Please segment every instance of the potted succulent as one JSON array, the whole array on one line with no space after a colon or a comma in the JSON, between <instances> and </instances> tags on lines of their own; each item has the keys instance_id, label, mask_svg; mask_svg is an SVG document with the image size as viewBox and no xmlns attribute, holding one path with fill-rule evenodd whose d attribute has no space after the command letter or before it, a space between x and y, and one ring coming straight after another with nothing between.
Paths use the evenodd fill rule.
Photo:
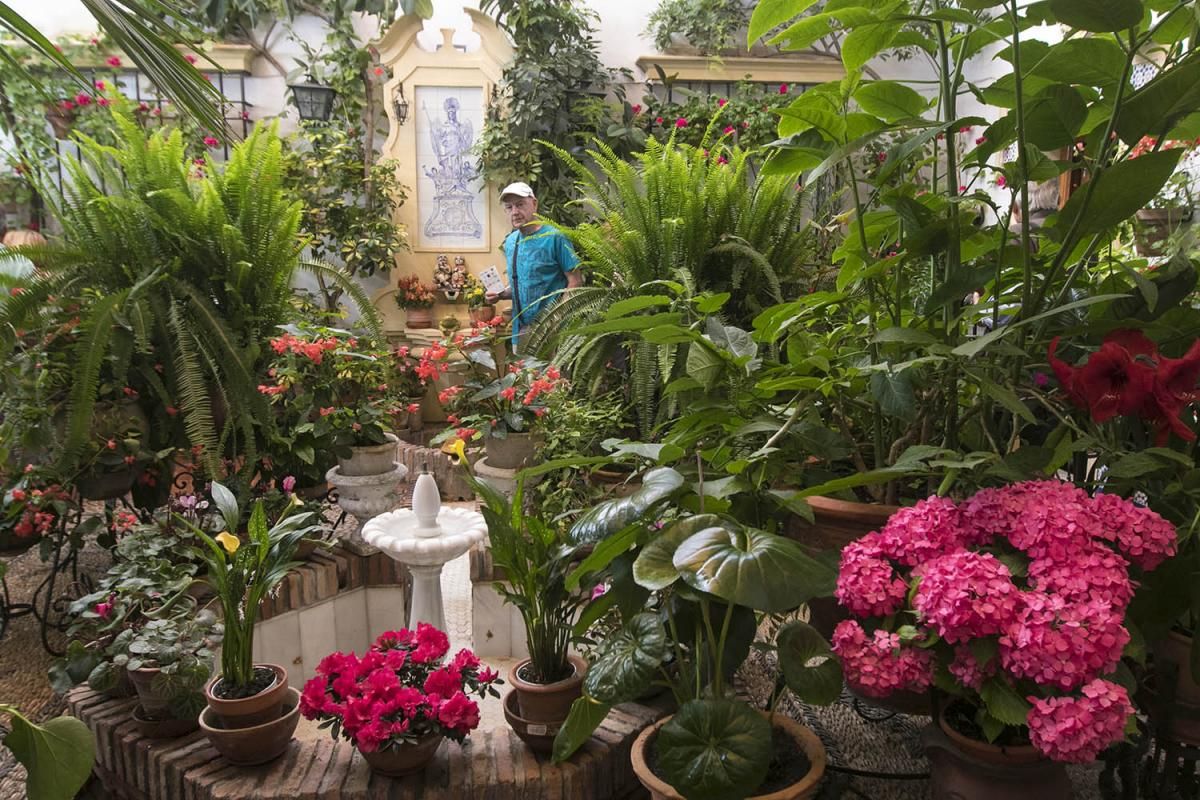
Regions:
<instances>
[{"instance_id":1,"label":"potted succulent","mask_svg":"<svg viewBox=\"0 0 1200 800\"><path fill-rule=\"evenodd\" d=\"M835 594L853 617L837 624L832 647L841 659L848 686L870 697L936 686L952 698L935 720L942 733L927 734L935 796L1069 798L1071 787L1062 763L1088 763L1132 728L1131 687L1118 668L1131 636L1124 619L1137 577L1154 569L1176 549L1174 526L1153 512L1112 494L1091 495L1070 483L1052 480L1023 482L980 491L960 503L936 495L896 513L883 529L858 539L843 550ZM1004 769L979 767L981 761Z\"/></svg>"},{"instance_id":2,"label":"potted succulent","mask_svg":"<svg viewBox=\"0 0 1200 800\"><path fill-rule=\"evenodd\" d=\"M128 670L130 679L139 697L140 707L135 710L135 719L156 722L174 719L189 722L189 729L195 729L194 723L205 703L203 689L211 676L213 660L212 647L221 641L222 627L213 613L207 609L196 613L192 607L184 606L169 616L157 616L136 630L131 628L121 634L130 636L124 647L125 652L115 657L113 663Z\"/></svg>"},{"instance_id":3,"label":"potted succulent","mask_svg":"<svg viewBox=\"0 0 1200 800\"><path fill-rule=\"evenodd\" d=\"M434 756L444 738L461 744L480 722L479 706L470 696L499 696L494 684L500 683L496 672L483 666L471 650L461 649L448 663L444 660L450 646L445 633L422 621L415 631L404 629L382 633L361 658L354 653L335 652L322 659L313 678L306 683L299 703L304 718L315 720L334 737L348 739L376 773L398 777L421 771Z\"/></svg>"},{"instance_id":4,"label":"potted succulent","mask_svg":"<svg viewBox=\"0 0 1200 800\"><path fill-rule=\"evenodd\" d=\"M774 652L781 670L780 683L808 703L832 703L842 692L841 670L824 639L805 623L792 621L781 628L774 641L758 641L758 614L789 612L825 590L833 575L828 567L810 558L799 544L779 535L746 526L726 516L684 510L705 499L703 484L695 491L677 470L663 466L646 472L642 488L628 497L611 499L594 507L572 527L571 539L597 541L593 552L568 578L568 587L596 573L609 569L610 590L593 602L614 605L622 598L643 598L647 605L625 618L620 629L599 644L584 683L584 696L576 702L554 745L554 760L564 760L584 743L612 705L633 700L652 686L668 687L680 707L675 714L642 732L632 748L635 773L654 798L711 797L738 799L753 796L814 798L825 768L825 750L813 732L775 711L783 691L774 693L767 709L759 709L734 696L731 678L753 647ZM790 772L774 768L789 760L807 767Z\"/></svg>"},{"instance_id":5,"label":"potted succulent","mask_svg":"<svg viewBox=\"0 0 1200 800\"><path fill-rule=\"evenodd\" d=\"M396 295L396 302L399 307L406 310L406 328L433 328L433 306L436 298L433 288L421 282L416 274L403 276L398 279L398 289Z\"/></svg>"},{"instance_id":6,"label":"potted succulent","mask_svg":"<svg viewBox=\"0 0 1200 800\"><path fill-rule=\"evenodd\" d=\"M214 536L179 516L178 521L200 541L192 552L207 565L206 581L211 585L221 605L224 628L220 675L210 680L204 689L207 707L201 714L200 725L217 749L236 764L260 764L278 757L287 747L298 720L298 693L288 688L286 667L273 664L254 664L251 647L261 601L286 577L300 542L317 528L312 513L286 513L269 525L261 500L254 504L244 537L237 534L243 513L233 492L214 481L211 492L223 530Z\"/></svg>"},{"instance_id":7,"label":"potted succulent","mask_svg":"<svg viewBox=\"0 0 1200 800\"><path fill-rule=\"evenodd\" d=\"M468 308L469 318L473 325L488 322L495 316L495 305L487 302L486 297L486 291L483 285L476 276L468 274L465 289L465 298Z\"/></svg>"},{"instance_id":8,"label":"potted succulent","mask_svg":"<svg viewBox=\"0 0 1200 800\"><path fill-rule=\"evenodd\" d=\"M520 737L533 749L550 752L554 737L567 718L573 703L580 697L588 663L569 652L578 613L588 600L588 593L567 586L567 578L579 560L581 548L567 543L563 529L525 512L523 478L519 478L511 501L491 486L475 478L465 457L465 443L460 439L455 444L469 484L483 500L482 513L487 523L490 557L500 579L493 585L504 601L517 609L524 625L529 656L512 666L508 679L514 690L505 702L506 717Z\"/></svg>"},{"instance_id":9,"label":"potted succulent","mask_svg":"<svg viewBox=\"0 0 1200 800\"><path fill-rule=\"evenodd\" d=\"M468 372L465 382L439 394L439 400L449 404L451 427L431 441L436 444L458 438L466 440L483 439L487 466L494 469L520 469L530 463L540 443L537 427L546 411L546 402L551 395L565 386L565 380L557 367L535 359L506 357L506 337L495 319L427 350L423 356L421 370L440 375L446 371L448 358L459 357Z\"/></svg>"}]
</instances>

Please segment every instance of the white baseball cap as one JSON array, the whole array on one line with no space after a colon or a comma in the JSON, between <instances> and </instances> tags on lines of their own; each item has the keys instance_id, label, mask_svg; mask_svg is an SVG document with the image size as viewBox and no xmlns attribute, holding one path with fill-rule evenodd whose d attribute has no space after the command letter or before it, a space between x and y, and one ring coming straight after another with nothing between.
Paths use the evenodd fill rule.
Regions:
<instances>
[{"instance_id":1,"label":"white baseball cap","mask_svg":"<svg viewBox=\"0 0 1200 800\"><path fill-rule=\"evenodd\" d=\"M533 189L527 183L521 182L514 182L505 187L500 194L501 199L509 195L515 195L521 197L535 197Z\"/></svg>"}]
</instances>

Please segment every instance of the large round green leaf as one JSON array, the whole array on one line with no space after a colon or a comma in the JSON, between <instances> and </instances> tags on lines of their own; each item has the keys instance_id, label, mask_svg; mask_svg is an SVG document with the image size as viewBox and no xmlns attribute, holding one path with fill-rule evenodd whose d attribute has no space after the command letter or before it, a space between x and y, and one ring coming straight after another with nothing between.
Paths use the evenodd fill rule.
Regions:
<instances>
[{"instance_id":1,"label":"large round green leaf","mask_svg":"<svg viewBox=\"0 0 1200 800\"><path fill-rule=\"evenodd\" d=\"M777 535L750 528L735 531L722 527L712 527L694 534L677 548L672 561L687 584L733 603L768 612L780 612L794 608L814 597L829 593L837 572L808 556L798 543Z\"/></svg>"},{"instance_id":2,"label":"large round green leaf","mask_svg":"<svg viewBox=\"0 0 1200 800\"><path fill-rule=\"evenodd\" d=\"M668 652L668 644L665 632L655 615L644 612L633 617L626 626L602 644L584 680L584 694L602 703L615 704L630 701L645 691Z\"/></svg>"},{"instance_id":3,"label":"large round green leaf","mask_svg":"<svg viewBox=\"0 0 1200 800\"><path fill-rule=\"evenodd\" d=\"M681 543L698 531L721 524L719 519L716 515L706 514L687 517L676 522L661 532L658 537L649 543L642 549L633 565L633 577L640 586L653 591L662 589L677 581L679 574L672 561L675 551Z\"/></svg>"},{"instance_id":4,"label":"large round green leaf","mask_svg":"<svg viewBox=\"0 0 1200 800\"><path fill-rule=\"evenodd\" d=\"M670 467L659 467L645 472L641 488L628 497L611 499L594 506L573 525L569 532L569 539L576 543L594 543L623 528L639 518L655 505L668 497L683 485L684 479L680 473Z\"/></svg>"},{"instance_id":5,"label":"large round green leaf","mask_svg":"<svg viewBox=\"0 0 1200 800\"><path fill-rule=\"evenodd\" d=\"M803 702L815 705L829 705L840 697L843 686L843 675L840 661L832 654L829 643L813 628L804 622L793 622L784 626L777 635L777 656L788 688Z\"/></svg>"},{"instance_id":6,"label":"large round green leaf","mask_svg":"<svg viewBox=\"0 0 1200 800\"><path fill-rule=\"evenodd\" d=\"M675 715L660 731L656 743L658 763L669 783L689 800L740 800L754 793L765 777L770 763L772 742L771 728L766 718L743 702L726 699L693 700L684 704Z\"/></svg>"}]
</instances>

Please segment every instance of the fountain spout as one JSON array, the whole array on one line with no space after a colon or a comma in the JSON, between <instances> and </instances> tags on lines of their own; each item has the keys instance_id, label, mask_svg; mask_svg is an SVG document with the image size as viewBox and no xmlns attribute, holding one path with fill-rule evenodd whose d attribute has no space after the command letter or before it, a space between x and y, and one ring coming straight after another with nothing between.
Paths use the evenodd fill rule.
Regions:
<instances>
[{"instance_id":1,"label":"fountain spout","mask_svg":"<svg viewBox=\"0 0 1200 800\"><path fill-rule=\"evenodd\" d=\"M430 538L439 536L441 532L438 522L438 518L441 508L440 491L433 476L428 471L427 463L422 463L422 470L415 483L412 501L412 510L417 522L417 526L415 532L418 536Z\"/></svg>"}]
</instances>

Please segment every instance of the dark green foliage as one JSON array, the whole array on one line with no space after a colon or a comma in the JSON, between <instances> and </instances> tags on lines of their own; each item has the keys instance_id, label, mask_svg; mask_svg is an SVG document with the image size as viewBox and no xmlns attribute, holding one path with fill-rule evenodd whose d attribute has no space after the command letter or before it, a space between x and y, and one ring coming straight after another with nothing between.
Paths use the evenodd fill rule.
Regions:
<instances>
[{"instance_id":1,"label":"dark green foliage","mask_svg":"<svg viewBox=\"0 0 1200 800\"><path fill-rule=\"evenodd\" d=\"M270 418L255 377L266 339L290 316L293 275L302 267L342 283L363 309L371 308L360 290L331 266L301 263L298 230L301 208L283 193L282 146L272 127L261 126L233 150L225 169L212 172L188 159L180 132L146 134L125 110L118 108L113 117L120 144L112 148L83 137L80 158L65 159L66 183L61 197L43 189L64 229L63 241L37 253L45 268L23 293L0 308L4 351L12 349L15 329L36 327L48 296L94 296L81 311L83 330L67 366L73 379L62 459L68 467L84 448L102 375L139 376L146 408L178 407L191 445L201 447L205 466L215 473L223 454L245 454L247 468L255 462L256 427Z\"/></svg>"}]
</instances>

